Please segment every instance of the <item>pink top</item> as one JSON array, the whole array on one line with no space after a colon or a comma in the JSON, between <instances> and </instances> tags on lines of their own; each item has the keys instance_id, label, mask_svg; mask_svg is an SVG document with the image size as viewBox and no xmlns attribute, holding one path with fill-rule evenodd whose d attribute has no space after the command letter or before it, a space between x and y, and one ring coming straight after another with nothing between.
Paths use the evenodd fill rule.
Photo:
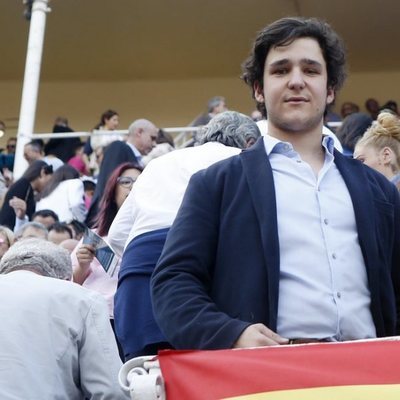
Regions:
<instances>
[{"instance_id":1,"label":"pink top","mask_svg":"<svg viewBox=\"0 0 400 400\"><path fill-rule=\"evenodd\" d=\"M92 198L92 196L88 196L87 194L84 194L84 199L85 207L88 211L89 209L91 204Z\"/></svg>"},{"instance_id":2,"label":"pink top","mask_svg":"<svg viewBox=\"0 0 400 400\"><path fill-rule=\"evenodd\" d=\"M85 163L79 155L77 155L68 160L68 165L69 165L73 167L79 172L84 175L88 175L88 171Z\"/></svg>"},{"instance_id":3,"label":"pink top","mask_svg":"<svg viewBox=\"0 0 400 400\"><path fill-rule=\"evenodd\" d=\"M113 277L110 277L105 271L96 258L94 258L90 266L91 273L90 274L83 283L82 286L95 291L99 293L106 299L109 309L110 319L113 319L114 300L114 296L117 288L118 279L118 275L120 267L120 261L118 264L115 272ZM82 238L71 254L72 266L74 271L79 265L76 254L77 250L82 244L83 239ZM107 241L107 236L103 238Z\"/></svg>"}]
</instances>

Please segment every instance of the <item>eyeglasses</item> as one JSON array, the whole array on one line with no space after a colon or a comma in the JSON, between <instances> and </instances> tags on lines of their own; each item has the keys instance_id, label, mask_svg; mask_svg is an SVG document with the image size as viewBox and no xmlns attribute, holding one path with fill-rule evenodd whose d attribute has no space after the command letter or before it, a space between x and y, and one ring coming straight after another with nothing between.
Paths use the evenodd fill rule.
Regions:
<instances>
[{"instance_id":1,"label":"eyeglasses","mask_svg":"<svg viewBox=\"0 0 400 400\"><path fill-rule=\"evenodd\" d=\"M121 185L121 186L125 188L129 188L130 189L135 181L137 180L133 178L128 176L122 176L117 179L117 183Z\"/></svg>"}]
</instances>

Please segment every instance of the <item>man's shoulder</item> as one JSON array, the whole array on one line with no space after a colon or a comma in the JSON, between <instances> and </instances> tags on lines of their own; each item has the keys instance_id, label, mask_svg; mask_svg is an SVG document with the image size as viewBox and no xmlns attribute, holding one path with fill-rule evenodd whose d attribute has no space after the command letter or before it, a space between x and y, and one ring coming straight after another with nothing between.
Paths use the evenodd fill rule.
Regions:
<instances>
[{"instance_id":1,"label":"man's shoulder","mask_svg":"<svg viewBox=\"0 0 400 400\"><path fill-rule=\"evenodd\" d=\"M365 165L362 166L366 169L365 170L367 175L367 177L371 184L377 187L384 192L391 195L393 194L398 195L396 186L387 179L384 175L377 171Z\"/></svg>"},{"instance_id":2,"label":"man's shoulder","mask_svg":"<svg viewBox=\"0 0 400 400\"><path fill-rule=\"evenodd\" d=\"M222 160L217 161L213 163L209 166L197 172L196 175L201 175L207 178L207 177L212 178L218 176L222 174L231 173L235 170L238 174L242 168L240 154L236 154Z\"/></svg>"},{"instance_id":3,"label":"man's shoulder","mask_svg":"<svg viewBox=\"0 0 400 400\"><path fill-rule=\"evenodd\" d=\"M339 157L341 157L343 163L351 167L355 167L353 171L360 171L365 177L368 183L373 190L377 190L384 193L389 194L396 192L395 187L384 175L372 168L364 164L358 160L352 158L346 157L340 154ZM356 175L353 177L359 179Z\"/></svg>"},{"instance_id":4,"label":"man's shoulder","mask_svg":"<svg viewBox=\"0 0 400 400\"><path fill-rule=\"evenodd\" d=\"M127 143L121 140L116 140L112 142L106 147L106 151L114 150L115 151L117 149L130 149L130 148Z\"/></svg>"},{"instance_id":5,"label":"man's shoulder","mask_svg":"<svg viewBox=\"0 0 400 400\"><path fill-rule=\"evenodd\" d=\"M261 138L255 145L248 149L242 150L239 154L233 155L220 161L216 162L207 168L201 171L205 176L209 176L211 177L216 174L223 174L227 173L230 175L241 174L243 170L243 165L249 161L252 163L254 162L258 165L257 163L263 159L267 159L263 142Z\"/></svg>"},{"instance_id":6,"label":"man's shoulder","mask_svg":"<svg viewBox=\"0 0 400 400\"><path fill-rule=\"evenodd\" d=\"M174 161L189 160L194 158L203 158L209 156L214 159L218 161L225 158L230 156L237 155L241 151L239 148L227 146L222 144L218 142L207 142L207 143L197 146L177 149L161 156L151 161L152 165L162 165L169 162Z\"/></svg>"},{"instance_id":7,"label":"man's shoulder","mask_svg":"<svg viewBox=\"0 0 400 400\"><path fill-rule=\"evenodd\" d=\"M107 171L110 167L113 170L115 167L123 162L130 161L136 161L136 157L131 147L125 142L120 140L116 140L107 146L104 151L104 156L103 161L101 165L101 171L105 168Z\"/></svg>"},{"instance_id":8,"label":"man's shoulder","mask_svg":"<svg viewBox=\"0 0 400 400\"><path fill-rule=\"evenodd\" d=\"M147 165L141 176L141 180L144 180L144 177L167 176L174 180L181 177L187 180L195 173L217 163L222 160L225 160L240 153L240 149L223 145L215 142L211 142L199 146L187 148L178 149L153 160Z\"/></svg>"},{"instance_id":9,"label":"man's shoulder","mask_svg":"<svg viewBox=\"0 0 400 400\"><path fill-rule=\"evenodd\" d=\"M228 190L237 190L238 186L245 176L243 154L247 151L243 151L240 153L216 162L209 166L194 173L190 180L190 185L193 191L193 188L196 192L198 188L202 187L209 192L210 196L212 192L217 195Z\"/></svg>"},{"instance_id":10,"label":"man's shoulder","mask_svg":"<svg viewBox=\"0 0 400 400\"><path fill-rule=\"evenodd\" d=\"M50 286L53 285L56 291L58 290L63 292L72 297L74 297L80 301L82 300L90 302L103 302L103 297L98 293L92 290L86 288L74 282L53 278L47 278L53 282L47 284Z\"/></svg>"},{"instance_id":11,"label":"man's shoulder","mask_svg":"<svg viewBox=\"0 0 400 400\"><path fill-rule=\"evenodd\" d=\"M57 303L57 308L65 310L76 310L81 316L85 316L92 312L99 313L108 313L107 304L104 298L98 293L73 282L52 278L43 278L50 280L44 284L48 293L48 298L56 303Z\"/></svg>"},{"instance_id":12,"label":"man's shoulder","mask_svg":"<svg viewBox=\"0 0 400 400\"><path fill-rule=\"evenodd\" d=\"M120 140L116 140L105 147L104 152L104 156L103 163L105 164L111 160L114 160L121 157L122 154L131 154L133 157L133 152L131 148L125 142Z\"/></svg>"},{"instance_id":13,"label":"man's shoulder","mask_svg":"<svg viewBox=\"0 0 400 400\"><path fill-rule=\"evenodd\" d=\"M74 302L84 305L82 304L102 303L104 300L101 295L91 290L85 288L73 282L50 277L47 277L36 274L23 271L17 271L4 275L18 286L18 282L22 285L26 285L26 290L27 291L36 291L40 294L42 298L49 298L53 299L52 301L63 303L68 301L68 305ZM25 284L29 281L29 285Z\"/></svg>"}]
</instances>

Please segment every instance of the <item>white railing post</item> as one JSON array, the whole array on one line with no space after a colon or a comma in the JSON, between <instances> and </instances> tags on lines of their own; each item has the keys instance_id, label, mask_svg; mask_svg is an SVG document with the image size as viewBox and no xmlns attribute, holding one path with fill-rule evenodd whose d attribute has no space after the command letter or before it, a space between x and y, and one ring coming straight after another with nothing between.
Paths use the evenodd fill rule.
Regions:
<instances>
[{"instance_id":1,"label":"white railing post","mask_svg":"<svg viewBox=\"0 0 400 400\"><path fill-rule=\"evenodd\" d=\"M17 146L15 155L14 172L15 179L18 179L23 173L27 165L23 155L23 149L25 144L29 142L34 128L41 65L44 37L46 18L46 13L50 11L48 4L49 0L33 0L28 43L23 86L20 113L17 139Z\"/></svg>"}]
</instances>

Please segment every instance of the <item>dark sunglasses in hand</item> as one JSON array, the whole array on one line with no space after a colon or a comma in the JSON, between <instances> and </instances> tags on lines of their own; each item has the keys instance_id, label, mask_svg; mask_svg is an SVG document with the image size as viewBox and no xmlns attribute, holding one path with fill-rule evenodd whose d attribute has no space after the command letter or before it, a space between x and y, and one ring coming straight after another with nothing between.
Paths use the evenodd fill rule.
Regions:
<instances>
[{"instance_id":1,"label":"dark sunglasses in hand","mask_svg":"<svg viewBox=\"0 0 400 400\"><path fill-rule=\"evenodd\" d=\"M118 177L117 182L119 184L123 187L127 188L131 188L133 184L133 183L137 180L133 178L128 176L120 176L122 177Z\"/></svg>"}]
</instances>

